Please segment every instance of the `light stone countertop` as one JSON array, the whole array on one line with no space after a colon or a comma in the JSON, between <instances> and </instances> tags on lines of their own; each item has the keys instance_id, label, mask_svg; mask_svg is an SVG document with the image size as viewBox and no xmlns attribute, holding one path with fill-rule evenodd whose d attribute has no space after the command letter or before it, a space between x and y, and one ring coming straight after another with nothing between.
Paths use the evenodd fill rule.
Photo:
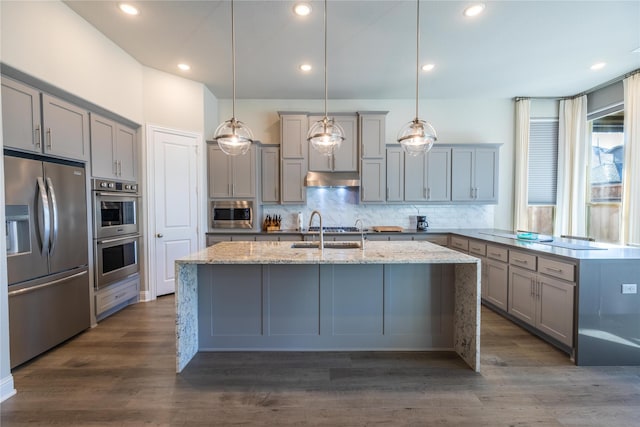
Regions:
<instances>
[{"instance_id":1,"label":"light stone countertop","mask_svg":"<svg viewBox=\"0 0 640 427\"><path fill-rule=\"evenodd\" d=\"M325 248L322 254L318 248L292 248L293 242L278 242L222 242L177 260L176 264L422 264L426 263L441 264L464 263L478 263L478 259L468 255L424 241L366 241L363 249L345 249Z\"/></svg>"}]
</instances>

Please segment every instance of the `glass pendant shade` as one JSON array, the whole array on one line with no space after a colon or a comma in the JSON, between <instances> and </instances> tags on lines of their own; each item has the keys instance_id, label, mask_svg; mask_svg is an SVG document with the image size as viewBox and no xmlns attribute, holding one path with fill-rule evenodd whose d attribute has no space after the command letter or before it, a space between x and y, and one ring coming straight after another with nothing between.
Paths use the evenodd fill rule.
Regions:
<instances>
[{"instance_id":1,"label":"glass pendant shade","mask_svg":"<svg viewBox=\"0 0 640 427\"><path fill-rule=\"evenodd\" d=\"M311 144L314 149L323 155L327 156L331 156L339 149L344 138L344 131L341 126L332 119L329 119L325 116L322 120L316 121L310 128L308 132L307 139Z\"/></svg>"},{"instance_id":2,"label":"glass pendant shade","mask_svg":"<svg viewBox=\"0 0 640 427\"><path fill-rule=\"evenodd\" d=\"M435 141L437 141L437 135L435 130L431 124L425 121L417 118L405 124L399 131L397 139L407 154L411 156L416 156L428 152L432 147Z\"/></svg>"},{"instance_id":3,"label":"glass pendant shade","mask_svg":"<svg viewBox=\"0 0 640 427\"><path fill-rule=\"evenodd\" d=\"M225 154L234 156L237 155L243 155L248 152L253 140L253 136L251 130L241 122L231 117L231 119L220 124L216 130L214 138L217 142L220 148Z\"/></svg>"}]
</instances>

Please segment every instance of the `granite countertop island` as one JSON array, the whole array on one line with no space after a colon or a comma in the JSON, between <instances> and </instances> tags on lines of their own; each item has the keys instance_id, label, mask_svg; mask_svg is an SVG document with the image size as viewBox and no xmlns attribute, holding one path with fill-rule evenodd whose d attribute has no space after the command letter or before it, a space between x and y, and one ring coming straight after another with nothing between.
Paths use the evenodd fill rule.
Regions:
<instances>
[{"instance_id":1,"label":"granite countertop island","mask_svg":"<svg viewBox=\"0 0 640 427\"><path fill-rule=\"evenodd\" d=\"M454 350L475 372L480 370L480 263L478 259L428 242L417 241L389 242L367 241L363 249L293 248L291 242L222 242L176 261L176 296L177 372L181 371L198 351L319 350Z\"/></svg>"}]
</instances>

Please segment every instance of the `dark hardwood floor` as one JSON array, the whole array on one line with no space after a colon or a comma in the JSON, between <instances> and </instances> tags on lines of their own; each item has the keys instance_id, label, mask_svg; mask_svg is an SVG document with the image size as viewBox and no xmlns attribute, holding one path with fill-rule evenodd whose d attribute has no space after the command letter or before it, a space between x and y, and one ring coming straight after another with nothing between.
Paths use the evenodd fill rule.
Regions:
<instances>
[{"instance_id":1,"label":"dark hardwood floor","mask_svg":"<svg viewBox=\"0 0 640 427\"><path fill-rule=\"evenodd\" d=\"M263 426L317 425L326 426L416 426L439 425L466 426L636 426L640 423L640 367L575 367L567 356L487 309L482 310L482 373L474 373L453 353L373 352L285 353L199 353L181 375L175 375L174 297L168 296L154 302L134 305L101 322L97 327L84 333L13 372L17 395L2 403L0 424L4 427L19 426L232 426L236 425Z\"/></svg>"}]
</instances>

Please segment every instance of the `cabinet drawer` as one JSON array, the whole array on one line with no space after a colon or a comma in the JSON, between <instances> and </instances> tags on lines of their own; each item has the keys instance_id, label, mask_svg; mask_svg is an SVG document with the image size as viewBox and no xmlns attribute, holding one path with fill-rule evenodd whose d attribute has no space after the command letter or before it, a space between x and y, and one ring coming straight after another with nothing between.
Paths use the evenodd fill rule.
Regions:
<instances>
[{"instance_id":1,"label":"cabinet drawer","mask_svg":"<svg viewBox=\"0 0 640 427\"><path fill-rule=\"evenodd\" d=\"M96 314L99 315L104 312L125 302L138 296L139 286L139 276L135 276L134 278L130 278L120 283L112 285L96 293Z\"/></svg>"},{"instance_id":2,"label":"cabinet drawer","mask_svg":"<svg viewBox=\"0 0 640 427\"><path fill-rule=\"evenodd\" d=\"M459 238L459 237L452 236L450 240L451 240L451 247L459 250L467 252L469 249L469 243L468 239Z\"/></svg>"},{"instance_id":3,"label":"cabinet drawer","mask_svg":"<svg viewBox=\"0 0 640 427\"><path fill-rule=\"evenodd\" d=\"M487 245L487 252L486 256L491 259L498 260L507 263L509 258L508 255L508 250L504 248L496 246L491 245Z\"/></svg>"},{"instance_id":4,"label":"cabinet drawer","mask_svg":"<svg viewBox=\"0 0 640 427\"><path fill-rule=\"evenodd\" d=\"M471 240L470 242L469 240L469 252L476 255L482 256L486 256L486 244L485 244L481 242Z\"/></svg>"},{"instance_id":5,"label":"cabinet drawer","mask_svg":"<svg viewBox=\"0 0 640 427\"><path fill-rule=\"evenodd\" d=\"M442 246L446 247L448 244L448 236L429 236L431 237L427 237L426 241Z\"/></svg>"},{"instance_id":6,"label":"cabinet drawer","mask_svg":"<svg viewBox=\"0 0 640 427\"><path fill-rule=\"evenodd\" d=\"M555 277L561 279L573 282L575 279L575 266L572 264L548 259L540 257L538 261L539 262L538 269L540 273Z\"/></svg>"},{"instance_id":7,"label":"cabinet drawer","mask_svg":"<svg viewBox=\"0 0 640 427\"><path fill-rule=\"evenodd\" d=\"M509 251L509 263L512 265L519 266L519 267L535 271L536 269L536 256L529 254L516 251Z\"/></svg>"}]
</instances>

